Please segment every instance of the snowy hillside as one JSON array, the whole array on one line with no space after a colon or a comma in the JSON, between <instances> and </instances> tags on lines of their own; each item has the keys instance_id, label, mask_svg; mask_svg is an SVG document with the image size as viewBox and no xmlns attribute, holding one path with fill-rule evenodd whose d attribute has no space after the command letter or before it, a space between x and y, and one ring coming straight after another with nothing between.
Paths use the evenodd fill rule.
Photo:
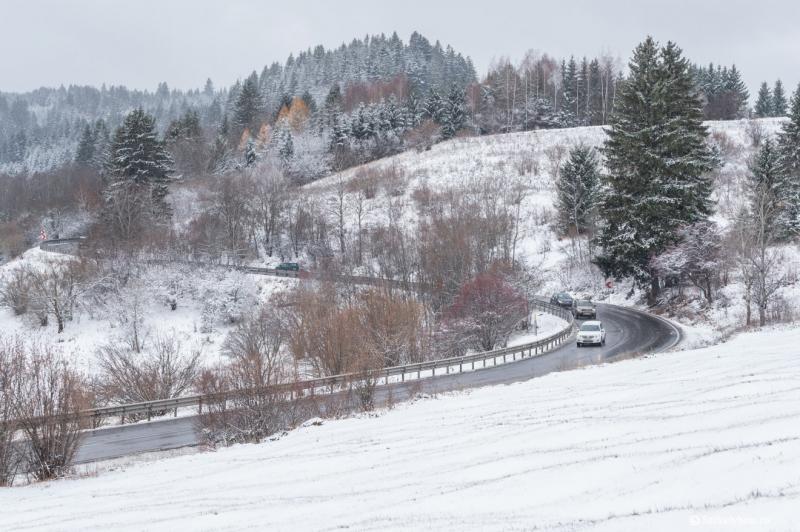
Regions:
<instances>
[{"instance_id":1,"label":"snowy hillside","mask_svg":"<svg viewBox=\"0 0 800 532\"><path fill-rule=\"evenodd\" d=\"M343 172L311 184L305 187L327 202L334 202L339 190L344 189L351 203L357 204L359 191L371 179L377 185L374 197L364 200L362 226L384 226L394 222L413 233L425 214L425 200L431 194L453 192L461 196L477 196L481 202L494 201L512 211L517 194L521 198L518 257L541 272L541 293L564 289L625 305L635 304L636 298L626 297L632 286L625 282L612 291L604 290L605 278L580 254L581 239L575 242L554 232L556 195L555 182L571 148L579 144L600 148L605 138L604 128L600 126L543 130L478 137L460 138L434 145L427 151L410 151ZM713 219L724 229L747 199L743 184L750 159L755 151L753 139L776 135L784 118L706 122L710 136L709 142L717 151L722 165L713 172L715 211ZM721 330L734 330L743 324L744 312L740 304L742 289L735 279L722 289L723 297L711 308L705 308L697 302L691 302L676 318L690 328L690 340L705 344ZM800 300L800 290L792 285L780 290L778 299L790 307ZM784 249L789 270L798 252L793 245ZM350 216L350 231L356 233L355 218ZM790 270L787 277L797 277Z\"/></svg>"},{"instance_id":2,"label":"snowy hillside","mask_svg":"<svg viewBox=\"0 0 800 532\"><path fill-rule=\"evenodd\" d=\"M200 351L203 366L212 366L220 362L220 350L223 340L239 318L253 313L260 302L266 302L276 292L287 289L297 283L294 279L251 275L225 268L195 268L181 264L161 265L125 265L130 282L117 293L105 293L103 284L116 266L109 266L77 301L73 317L59 335L53 325L42 328L33 312L18 316L8 307L0 307L0 332L9 338L15 335L46 344L56 344L79 371L92 375L97 372L96 355L98 348L126 340L135 325L147 344L159 337L173 336L185 349ZM0 280L12 279L15 271L26 269L42 270L50 264L66 261L70 257L33 248L20 257L0 266Z\"/></svg>"},{"instance_id":3,"label":"snowy hillside","mask_svg":"<svg viewBox=\"0 0 800 532\"><path fill-rule=\"evenodd\" d=\"M772 330L743 335L722 346L657 356L551 375L532 381L421 400L372 416L308 424L275 441L144 463L127 461L124 470L100 471L95 477L38 484L0 492L0 529L163 530L236 530L252 526L272 530L416 530L648 530L721 529L735 525L750 530L796 530L800 500L800 360L797 356L800 330Z\"/></svg>"},{"instance_id":4,"label":"snowy hillside","mask_svg":"<svg viewBox=\"0 0 800 532\"><path fill-rule=\"evenodd\" d=\"M626 298L631 286L624 284L609 292L599 271L584 260L577 260L575 243L554 233L554 180L571 147L579 143L598 147L605 139L602 127L586 127L456 139L438 144L424 152L411 151L338 174L304 187L309 201L321 204L321 210L331 217L338 189L344 187L348 234L357 235L358 188L350 185L366 178L374 179L375 192L362 201L363 228L367 230L395 224L412 236L426 213L425 197L430 194L453 192L463 196L481 196L481 202L498 201L513 209L508 191L521 190L519 238L516 257L538 271L539 294L564 289L621 304L636 304L636 298ZM145 328L156 334L175 334L185 346L201 346L207 363L217 362L220 345L230 328L229 317L253 309L258 301L266 301L273 292L287 288L289 281L249 276L223 269L196 271L179 268L141 268L136 268L140 283L117 299L86 303L78 308L75 317L59 337L33 323L33 316L15 316L9 308L0 309L0 322L4 332L31 335L59 343L80 368L92 373L96 348L127 333L131 303L123 299L134 294L142 303ZM781 120L708 122L713 144L718 147L724 166L716 172L717 221L723 226L745 197L739 187L753 150L751 129L758 123L764 135L776 132ZM710 310L692 302L677 319L696 328L687 328L689 345L704 344L718 336L720 330L733 330L743 324L742 286L734 281L720 289L720 296ZM197 192L182 186L170 196L182 229L199 214L202 204ZM0 278L8 279L15 268L40 265L53 257L34 249L21 258L0 267ZM800 287L787 285L779 294L781 304L789 308L800 299ZM178 310L169 310L167 299L178 299ZM797 249L787 246L787 257L797 257ZM275 256L270 264L258 259L254 265L273 265L279 259ZM312 265L312 261L300 256L301 264Z\"/></svg>"}]
</instances>

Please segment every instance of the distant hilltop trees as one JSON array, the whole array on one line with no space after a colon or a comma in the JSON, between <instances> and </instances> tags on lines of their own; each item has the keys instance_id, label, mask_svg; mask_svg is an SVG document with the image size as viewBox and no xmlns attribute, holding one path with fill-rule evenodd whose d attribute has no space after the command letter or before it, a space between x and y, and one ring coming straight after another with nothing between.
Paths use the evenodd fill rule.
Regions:
<instances>
[{"instance_id":1,"label":"distant hilltop trees","mask_svg":"<svg viewBox=\"0 0 800 532\"><path fill-rule=\"evenodd\" d=\"M43 172L73 162L100 168L107 156L113 133L133 109L141 109L154 118L155 128L170 147L178 175L225 171L238 165L251 164L272 149L305 180L351 165L413 147L421 148L464 132L484 134L546 128L609 124L626 74L619 60L609 56L561 59L529 51L517 65L506 59L496 61L480 79L469 57L415 32L406 43L396 34L363 37L329 50L320 45L289 56L284 63L272 63L226 87L219 88L209 79L200 90L174 90L164 81L153 91L129 89L123 86L41 88L27 93L0 93L0 174ZM749 115L748 92L736 67L711 66L690 68L696 94L706 119L734 119ZM779 81L773 89L761 90L754 110L757 117L786 114L786 99Z\"/></svg>"}]
</instances>

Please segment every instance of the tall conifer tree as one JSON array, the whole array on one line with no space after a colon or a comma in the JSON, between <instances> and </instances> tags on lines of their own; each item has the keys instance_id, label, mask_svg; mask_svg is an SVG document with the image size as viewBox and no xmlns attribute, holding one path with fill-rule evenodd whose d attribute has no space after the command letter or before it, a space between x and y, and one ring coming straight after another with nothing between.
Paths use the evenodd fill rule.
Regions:
<instances>
[{"instance_id":1,"label":"tall conifer tree","mask_svg":"<svg viewBox=\"0 0 800 532\"><path fill-rule=\"evenodd\" d=\"M754 111L757 117L767 117L772 116L774 109L772 94L766 82L763 82L760 87Z\"/></svg>"},{"instance_id":2,"label":"tall conifer tree","mask_svg":"<svg viewBox=\"0 0 800 532\"><path fill-rule=\"evenodd\" d=\"M772 94L772 116L779 117L785 116L787 112L787 101L781 80L776 80Z\"/></svg>"},{"instance_id":3,"label":"tall conifer tree","mask_svg":"<svg viewBox=\"0 0 800 532\"><path fill-rule=\"evenodd\" d=\"M633 277L639 285L648 288L651 300L659 294L660 284L657 274L651 266L651 259L677 240L680 227L702 220L711 213L710 196L711 184L707 174L714 162L706 143L707 131L703 125L701 104L694 91L694 85L688 63L677 46L670 42L661 49L651 36L636 48L629 66L630 75L621 90L604 149L608 174L600 208L601 230L598 240L602 250L596 261L608 276Z\"/></svg>"}]
</instances>

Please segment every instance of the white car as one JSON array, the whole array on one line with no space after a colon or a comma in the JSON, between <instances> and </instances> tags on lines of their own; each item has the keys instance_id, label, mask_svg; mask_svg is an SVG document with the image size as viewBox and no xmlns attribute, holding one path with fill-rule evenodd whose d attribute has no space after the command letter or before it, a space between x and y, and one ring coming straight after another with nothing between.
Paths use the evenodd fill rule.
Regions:
<instances>
[{"instance_id":1,"label":"white car","mask_svg":"<svg viewBox=\"0 0 800 532\"><path fill-rule=\"evenodd\" d=\"M606 334L602 322L598 320L593 320L591 321L587 321L582 324L577 334L577 347L581 347L587 345L605 345Z\"/></svg>"}]
</instances>

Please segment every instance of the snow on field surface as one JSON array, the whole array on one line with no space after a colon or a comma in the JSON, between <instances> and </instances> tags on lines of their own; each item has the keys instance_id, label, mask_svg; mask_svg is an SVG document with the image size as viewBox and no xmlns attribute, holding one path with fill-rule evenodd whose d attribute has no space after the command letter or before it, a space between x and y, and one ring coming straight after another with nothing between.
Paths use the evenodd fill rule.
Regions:
<instances>
[{"instance_id":1,"label":"snow on field surface","mask_svg":"<svg viewBox=\"0 0 800 532\"><path fill-rule=\"evenodd\" d=\"M335 530L604 530L659 531L740 529L751 530L798 530L800 519L800 329L763 331L739 336L727 344L550 375L526 382L419 400L380 414L303 427L275 441L144 463L94 477L0 490L0 530Z\"/></svg>"}]
</instances>

